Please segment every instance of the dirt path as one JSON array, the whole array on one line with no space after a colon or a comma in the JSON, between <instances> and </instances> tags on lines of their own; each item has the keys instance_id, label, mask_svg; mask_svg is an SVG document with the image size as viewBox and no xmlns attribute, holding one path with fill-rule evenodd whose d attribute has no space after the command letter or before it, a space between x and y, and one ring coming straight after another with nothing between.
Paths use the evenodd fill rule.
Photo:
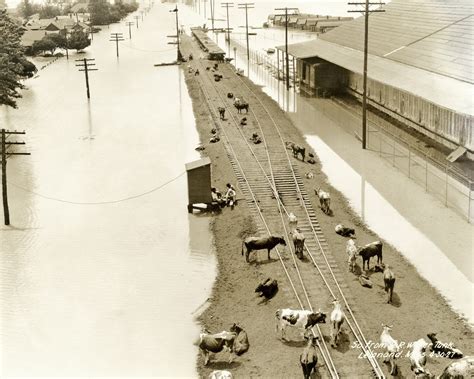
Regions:
<instances>
[{"instance_id":1,"label":"dirt path","mask_svg":"<svg viewBox=\"0 0 474 379\"><path fill-rule=\"evenodd\" d=\"M245 200L240 202L233 210L227 208L213 219L213 226L218 262L218 275L213 290L211 304L200 317L201 324L212 333L227 329L236 321L248 332L251 347L248 353L240 357L232 364L227 364L225 354L217 354L208 366L204 367L202 359L198 359L198 371L203 378L215 369L229 369L237 377L291 378L301 376L299 357L305 342L295 341L283 344L276 336L274 329L275 309L295 306L295 302L280 265L277 261L267 264L265 254L260 255L258 264L248 265L240 255L242 235L250 233L256 229ZM393 325L392 335L400 341L409 342L426 337L427 333L436 332L443 341L452 342L467 354L472 354L472 329L454 313L440 296L392 246L384 242L384 261L392 266L397 278L393 305L387 305L381 273L373 273L371 277L374 284L372 289L362 287L354 274L348 272L345 248L346 239L334 234L334 227L338 222L356 228L357 244L361 245L381 239L370 231L350 209L344 197L328 184L319 164L312 165L297 161L299 173L313 172L314 178L304 180L304 185L308 193L320 186L331 193L334 217L328 217L321 212L313 195L311 200L331 250L348 286L347 292L358 303L359 313L355 316L363 323L363 330L368 340L378 343L382 323ZM222 140L215 144L209 143L210 131L218 121L212 119L198 79L187 69L201 62L189 62L182 66L185 71L186 81L193 104L197 127L204 147L203 155L210 156L212 163L213 184L223 191L226 182L237 183ZM259 91L261 99L277 121L285 139L305 146L310 151L303 137L274 101L260 91L257 86L244 79L253 91ZM281 288L277 296L263 305L253 292L258 282L268 277L278 278ZM449 362L446 358L429 358L427 366L431 372L439 374ZM199 58L201 51L185 36L182 44L186 57L192 50L194 57ZM400 377L412 377L408 359L403 357L398 360L401 371ZM343 372L340 377L371 377L360 373L360 367L366 367L364 362L354 363L354 373ZM226 79L235 74L232 66L221 64L219 70L225 77L219 85L226 85ZM344 349L352 349L353 336L349 335ZM320 304L321 309L330 313L331 304ZM233 93L246 93L244 88L234 88ZM344 358L345 351L340 349L334 355ZM329 326L325 325L322 330L329 335ZM212 66L214 62L205 61L204 66ZM382 349L374 349L374 353L381 353ZM326 371L321 367L320 372L324 376ZM202 75L210 75L205 71L200 71ZM258 113L256 117L269 117Z\"/></svg>"}]
</instances>

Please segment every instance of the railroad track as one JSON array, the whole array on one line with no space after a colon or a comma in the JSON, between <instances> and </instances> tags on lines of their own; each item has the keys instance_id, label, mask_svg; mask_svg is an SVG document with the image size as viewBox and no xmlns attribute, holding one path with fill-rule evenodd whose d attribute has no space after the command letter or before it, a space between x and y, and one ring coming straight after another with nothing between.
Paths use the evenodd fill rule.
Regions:
<instances>
[{"instance_id":1,"label":"railroad track","mask_svg":"<svg viewBox=\"0 0 474 379\"><path fill-rule=\"evenodd\" d=\"M329 349L319 326L315 327L319 337L318 346L326 367L328 376L333 378L344 377L385 377L376 359L372 357L362 330L355 317L357 313L353 299L343 292L347 289L341 274L331 254L301 178L292 162L278 126L271 113L259 98L244 81L232 72L226 80L216 85L200 61L202 75L199 80L208 81L212 90L208 91L205 86L201 86L206 101L215 123L225 140L226 149L239 183L239 187L249 203L251 212L262 234L275 233L286 235L286 241L291 241L290 229L287 220L288 213L292 212L298 217L298 226L306 236L305 249L310 262L301 262L294 257L292 245L288 243L290 258L284 255L276 248L280 262L300 308L313 310L313 303L326 307L335 299L339 299L345 310L347 323L352 334L359 343L369 365L358 373L353 360L357 359L358 353L356 349L349 350L343 354L335 350ZM258 145L250 144L247 136L239 125L238 115L232 104L232 100L226 99L226 92L235 92L237 88L246 90L245 99L255 98L249 112L260 133L262 144ZM223 126L217 120L217 106L224 106L232 124ZM256 110L268 116L261 118L256 116Z\"/></svg>"}]
</instances>

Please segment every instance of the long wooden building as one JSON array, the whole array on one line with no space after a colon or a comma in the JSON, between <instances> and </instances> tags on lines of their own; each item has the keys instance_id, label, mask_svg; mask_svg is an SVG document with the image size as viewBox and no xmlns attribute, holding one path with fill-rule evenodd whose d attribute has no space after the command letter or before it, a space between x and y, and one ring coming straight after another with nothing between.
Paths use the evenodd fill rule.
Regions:
<instances>
[{"instance_id":1,"label":"long wooden building","mask_svg":"<svg viewBox=\"0 0 474 379\"><path fill-rule=\"evenodd\" d=\"M474 3L470 0L393 0L384 7L385 12L373 13L370 17L369 32L368 87L369 104L395 119L452 149L464 148L469 158L474 159L474 67L473 63L474 39ZM301 82L301 89L313 96L333 94L345 92L360 98L363 90L363 63L364 17L360 17L320 36L317 40L289 45L289 54L297 59L297 74ZM285 47L279 45L278 49L284 52Z\"/></svg>"}]
</instances>

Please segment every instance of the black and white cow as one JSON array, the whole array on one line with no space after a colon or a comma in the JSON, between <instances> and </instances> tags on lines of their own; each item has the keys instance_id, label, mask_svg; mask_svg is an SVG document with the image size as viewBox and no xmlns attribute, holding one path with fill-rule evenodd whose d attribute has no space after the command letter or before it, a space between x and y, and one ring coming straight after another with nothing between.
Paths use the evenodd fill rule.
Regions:
<instances>
[{"instance_id":1,"label":"black and white cow","mask_svg":"<svg viewBox=\"0 0 474 379\"><path fill-rule=\"evenodd\" d=\"M271 278L267 278L264 282L260 283L255 290L256 293L260 293L259 295L260 297L264 297L268 300L274 297L278 290L278 284L277 280L272 280Z\"/></svg>"},{"instance_id":2,"label":"black and white cow","mask_svg":"<svg viewBox=\"0 0 474 379\"><path fill-rule=\"evenodd\" d=\"M270 252L273 248L279 244L286 246L286 242L283 237L277 236L272 236L274 235L266 237L256 237L252 236L245 239L242 244L242 256L244 253L244 244L246 249L245 254L246 261L249 262L249 256L250 252L256 250L267 249L268 255L268 260L270 260Z\"/></svg>"},{"instance_id":3,"label":"black and white cow","mask_svg":"<svg viewBox=\"0 0 474 379\"><path fill-rule=\"evenodd\" d=\"M198 342L197 344L204 357L204 366L209 362L209 358L210 353L218 353L222 351L229 351L229 362L230 364L233 360L234 355L233 346L237 333L225 331L214 334L200 333Z\"/></svg>"},{"instance_id":4,"label":"black and white cow","mask_svg":"<svg viewBox=\"0 0 474 379\"><path fill-rule=\"evenodd\" d=\"M281 331L281 338L285 339L286 328L290 326L299 329L302 333L303 339L307 332L314 326L319 323L326 323L326 314L319 311L318 312L314 312L307 310L278 309L276 312L276 332Z\"/></svg>"},{"instance_id":5,"label":"black and white cow","mask_svg":"<svg viewBox=\"0 0 474 379\"><path fill-rule=\"evenodd\" d=\"M243 354L249 350L249 343L247 333L238 325L234 323L230 329L230 331L237 334L237 336L234 341L233 348L234 353L239 356Z\"/></svg>"},{"instance_id":6,"label":"black and white cow","mask_svg":"<svg viewBox=\"0 0 474 379\"><path fill-rule=\"evenodd\" d=\"M383 245L381 241L376 241L359 248L358 255L362 256L363 262L363 271L365 268L365 264L367 261L367 270L371 269L370 268L370 258L374 256L377 256L377 263L382 263L382 247Z\"/></svg>"},{"instance_id":7,"label":"black and white cow","mask_svg":"<svg viewBox=\"0 0 474 379\"><path fill-rule=\"evenodd\" d=\"M346 237L350 237L355 235L355 229L347 227L342 224L339 224L335 226L335 230L336 234Z\"/></svg>"}]
</instances>

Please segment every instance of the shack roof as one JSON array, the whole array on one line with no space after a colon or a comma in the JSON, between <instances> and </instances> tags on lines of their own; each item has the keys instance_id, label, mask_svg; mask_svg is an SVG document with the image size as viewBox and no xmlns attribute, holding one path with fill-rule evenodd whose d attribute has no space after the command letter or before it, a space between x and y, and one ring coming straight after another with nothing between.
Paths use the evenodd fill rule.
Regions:
<instances>
[{"instance_id":1,"label":"shack roof","mask_svg":"<svg viewBox=\"0 0 474 379\"><path fill-rule=\"evenodd\" d=\"M345 23L347 23L347 21L341 20L323 20L317 22L317 26L318 28L325 27L337 27Z\"/></svg>"},{"instance_id":2,"label":"shack roof","mask_svg":"<svg viewBox=\"0 0 474 379\"><path fill-rule=\"evenodd\" d=\"M204 158L191 162L185 164L186 171L190 171L203 166L210 165L211 163L211 161L209 157L204 157Z\"/></svg>"},{"instance_id":3,"label":"shack roof","mask_svg":"<svg viewBox=\"0 0 474 379\"><path fill-rule=\"evenodd\" d=\"M445 108L464 114L474 115L474 106L473 85L465 81L461 81L454 78L398 62L390 59L369 54L368 61L368 77L377 81L413 94ZM289 54L300 59L315 57L319 57L358 74L363 74L363 52L352 48L320 39L288 45ZM275 47L280 50L285 50L284 45Z\"/></svg>"},{"instance_id":4,"label":"shack roof","mask_svg":"<svg viewBox=\"0 0 474 379\"><path fill-rule=\"evenodd\" d=\"M191 30L194 35L207 50L208 54L225 54L225 53L217 44L212 41L203 30L202 28L198 27L194 28L191 28Z\"/></svg>"},{"instance_id":5,"label":"shack roof","mask_svg":"<svg viewBox=\"0 0 474 379\"><path fill-rule=\"evenodd\" d=\"M370 14L369 42L369 53L378 56L464 81L474 84L474 37L474 2L470 0L452 0L448 1L432 0L394 0L382 7L386 12ZM357 50L363 51L364 17L360 17L327 33L320 38L330 42Z\"/></svg>"},{"instance_id":6,"label":"shack roof","mask_svg":"<svg viewBox=\"0 0 474 379\"><path fill-rule=\"evenodd\" d=\"M35 41L38 41L42 39L47 33L46 31L42 30L28 30L26 31L25 31L21 38L21 45L25 47L29 47L32 46Z\"/></svg>"}]
</instances>

